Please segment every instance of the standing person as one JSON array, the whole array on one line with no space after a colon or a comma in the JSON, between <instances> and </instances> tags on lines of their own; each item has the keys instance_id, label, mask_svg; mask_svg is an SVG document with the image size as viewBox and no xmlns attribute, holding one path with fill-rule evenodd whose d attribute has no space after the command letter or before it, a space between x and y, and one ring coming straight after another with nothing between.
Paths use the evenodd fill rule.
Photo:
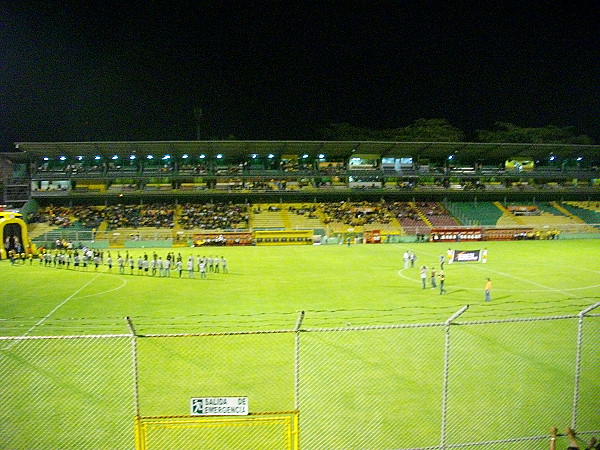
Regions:
<instances>
[{"instance_id":1,"label":"standing person","mask_svg":"<svg viewBox=\"0 0 600 450\"><path fill-rule=\"evenodd\" d=\"M143 271L143 259L141 255L138 258L137 262L138 270L138 275L142 275Z\"/></svg>"},{"instance_id":2,"label":"standing person","mask_svg":"<svg viewBox=\"0 0 600 450\"><path fill-rule=\"evenodd\" d=\"M124 274L125 266L125 261L121 255L119 253L118 257L117 262L119 269L119 274Z\"/></svg>"},{"instance_id":3,"label":"standing person","mask_svg":"<svg viewBox=\"0 0 600 450\"><path fill-rule=\"evenodd\" d=\"M130 275L133 275L134 269L134 260L132 256L128 256L128 260L127 261L130 268Z\"/></svg>"},{"instance_id":4,"label":"standing person","mask_svg":"<svg viewBox=\"0 0 600 450\"><path fill-rule=\"evenodd\" d=\"M436 280L436 272L434 267L432 267L431 270L431 274L430 278L431 284L431 289L435 289L437 287Z\"/></svg>"},{"instance_id":5,"label":"standing person","mask_svg":"<svg viewBox=\"0 0 600 450\"><path fill-rule=\"evenodd\" d=\"M158 271L159 275L159 277L163 277L164 275L163 266L163 262L160 256L156 261L156 267Z\"/></svg>"},{"instance_id":6,"label":"standing person","mask_svg":"<svg viewBox=\"0 0 600 450\"><path fill-rule=\"evenodd\" d=\"M206 264L204 260L202 260L199 266L199 271L201 280L206 278Z\"/></svg>"},{"instance_id":7,"label":"standing person","mask_svg":"<svg viewBox=\"0 0 600 450\"><path fill-rule=\"evenodd\" d=\"M487 278L487 280L485 286L485 301L487 302L491 301L491 296L492 282L490 278Z\"/></svg>"},{"instance_id":8,"label":"standing person","mask_svg":"<svg viewBox=\"0 0 600 450\"><path fill-rule=\"evenodd\" d=\"M182 276L182 263L181 259L178 258L176 262L176 270L177 270L179 274L179 278L183 277Z\"/></svg>"},{"instance_id":9,"label":"standing person","mask_svg":"<svg viewBox=\"0 0 600 450\"><path fill-rule=\"evenodd\" d=\"M112 268L113 260L111 255L109 251L108 253L107 262L108 267L108 271L111 272L112 270Z\"/></svg>"},{"instance_id":10,"label":"standing person","mask_svg":"<svg viewBox=\"0 0 600 450\"><path fill-rule=\"evenodd\" d=\"M144 255L144 259L142 263L144 272L146 276L148 276L149 264L148 258L147 255Z\"/></svg>"},{"instance_id":11,"label":"standing person","mask_svg":"<svg viewBox=\"0 0 600 450\"><path fill-rule=\"evenodd\" d=\"M403 255L404 269L407 269L409 266L409 261L410 255L408 251L405 251Z\"/></svg>"},{"instance_id":12,"label":"standing person","mask_svg":"<svg viewBox=\"0 0 600 450\"><path fill-rule=\"evenodd\" d=\"M156 258L153 258L150 262L151 275L154 276L156 275L156 268L157 262Z\"/></svg>"},{"instance_id":13,"label":"standing person","mask_svg":"<svg viewBox=\"0 0 600 450\"><path fill-rule=\"evenodd\" d=\"M439 260L440 266L440 270L444 270L444 268L445 258L443 254L440 254Z\"/></svg>"},{"instance_id":14,"label":"standing person","mask_svg":"<svg viewBox=\"0 0 600 450\"><path fill-rule=\"evenodd\" d=\"M414 268L415 263L417 258L414 252L411 252L410 255L410 262L411 268Z\"/></svg>"},{"instance_id":15,"label":"standing person","mask_svg":"<svg viewBox=\"0 0 600 450\"><path fill-rule=\"evenodd\" d=\"M448 248L447 252L448 264L451 264L453 259L454 251L450 248Z\"/></svg>"},{"instance_id":16,"label":"standing person","mask_svg":"<svg viewBox=\"0 0 600 450\"><path fill-rule=\"evenodd\" d=\"M219 273L220 264L220 260L218 256L215 256L214 259L214 271L215 273Z\"/></svg>"},{"instance_id":17,"label":"standing person","mask_svg":"<svg viewBox=\"0 0 600 450\"><path fill-rule=\"evenodd\" d=\"M482 263L487 263L487 260L488 252L487 248L483 248L485 249L482 252Z\"/></svg>"},{"instance_id":18,"label":"standing person","mask_svg":"<svg viewBox=\"0 0 600 450\"><path fill-rule=\"evenodd\" d=\"M439 276L440 295L443 295L441 294L446 293L445 286L445 275L444 271L440 271Z\"/></svg>"},{"instance_id":19,"label":"standing person","mask_svg":"<svg viewBox=\"0 0 600 450\"><path fill-rule=\"evenodd\" d=\"M423 265L420 270L420 276L422 283L422 289L426 289L427 270L426 266Z\"/></svg>"},{"instance_id":20,"label":"standing person","mask_svg":"<svg viewBox=\"0 0 600 450\"><path fill-rule=\"evenodd\" d=\"M194 264L193 257L190 256L190 257L187 262L188 278L194 278L193 270L194 268Z\"/></svg>"},{"instance_id":21,"label":"standing person","mask_svg":"<svg viewBox=\"0 0 600 450\"><path fill-rule=\"evenodd\" d=\"M171 274L170 275L171 259L170 257L167 257L163 264L164 268L164 276L170 278Z\"/></svg>"},{"instance_id":22,"label":"standing person","mask_svg":"<svg viewBox=\"0 0 600 450\"><path fill-rule=\"evenodd\" d=\"M223 272L224 273L228 273L227 261L223 255L221 258L221 264Z\"/></svg>"}]
</instances>

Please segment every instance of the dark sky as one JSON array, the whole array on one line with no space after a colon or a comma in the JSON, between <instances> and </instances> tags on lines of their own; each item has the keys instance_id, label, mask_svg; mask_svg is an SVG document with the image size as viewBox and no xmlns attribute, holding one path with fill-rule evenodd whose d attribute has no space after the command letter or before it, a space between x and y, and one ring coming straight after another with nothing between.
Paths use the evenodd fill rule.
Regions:
<instances>
[{"instance_id":1,"label":"dark sky","mask_svg":"<svg viewBox=\"0 0 600 450\"><path fill-rule=\"evenodd\" d=\"M375 1L334 2L318 1L271 2L179 1L119 2L119 6L107 1L16 1L0 0L0 149L11 148L14 141L145 140L195 139L194 107L201 106L212 137L234 136L239 139L317 139L316 128L331 122L349 122L355 125L377 128L406 126L418 118L445 118L468 133L479 128L491 128L496 121L511 122L521 126L569 125L597 140L600 136L600 2L527 1L511 2L455 2Z\"/></svg>"}]
</instances>

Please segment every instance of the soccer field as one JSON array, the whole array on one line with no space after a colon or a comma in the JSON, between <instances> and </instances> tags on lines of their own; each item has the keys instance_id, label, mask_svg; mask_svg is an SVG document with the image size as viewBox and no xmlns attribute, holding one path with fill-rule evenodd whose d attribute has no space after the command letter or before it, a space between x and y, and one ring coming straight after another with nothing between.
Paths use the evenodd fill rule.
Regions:
<instances>
[{"instance_id":1,"label":"soccer field","mask_svg":"<svg viewBox=\"0 0 600 450\"><path fill-rule=\"evenodd\" d=\"M418 266L436 267L449 244L356 245L169 249L187 256L226 256L230 273L209 273L206 280L173 273L169 279L118 272L117 267L74 271L33 264L11 266L7 261L0 262L2 297L0 316L3 336L34 336L126 334L130 331L124 318L130 317L139 335L223 333L293 330L301 311L305 311L302 329L331 331L302 333L299 365L302 390L294 397L294 333L138 338L140 411L142 415L188 415L190 396L248 395L252 411L291 411L299 400L301 449L383 449L433 446L440 443L440 418L447 406L450 418L447 438L454 444L543 434L553 425L564 427L570 423L577 338L577 319L476 325L454 329L454 371L449 374L451 393L443 405L444 328L440 326L361 330L373 326L441 324L465 305L470 305L458 321L467 322L574 315L599 301L598 241L558 241L487 242L488 262L445 264L446 294L421 285ZM129 339L121 341L39 340L3 341L1 380L3 385L0 448L132 448L134 410L129 377L131 370ZM600 403L596 394L600 379L598 318L587 318L581 378L580 428L598 431ZM418 256L414 268L403 268L402 254L408 249ZM492 302L484 302L484 283L488 277L493 280ZM131 249L134 258L143 252L165 256L168 249ZM102 413L93 415L96 434L90 434L85 413L92 410ZM452 243L452 248L467 250L480 248L480 243ZM237 441L235 448L278 448L250 442L243 446ZM547 448L545 443L524 443L522 448ZM214 444L171 448L224 448ZM85 362L73 365L71 359L76 353ZM112 249L113 258L125 249ZM509 448L500 444L486 448Z\"/></svg>"}]
</instances>

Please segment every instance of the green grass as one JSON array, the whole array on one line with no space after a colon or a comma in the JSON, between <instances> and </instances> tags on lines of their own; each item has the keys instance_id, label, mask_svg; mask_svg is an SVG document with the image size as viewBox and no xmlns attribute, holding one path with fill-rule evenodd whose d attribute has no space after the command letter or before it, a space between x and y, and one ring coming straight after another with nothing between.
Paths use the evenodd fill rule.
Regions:
<instances>
[{"instance_id":1,"label":"green grass","mask_svg":"<svg viewBox=\"0 0 600 450\"><path fill-rule=\"evenodd\" d=\"M417 253L417 265L435 266L448 244L268 247L183 249L182 256L223 254L229 261L229 274L208 274L208 279L162 278L113 273L68 270L0 262L2 297L0 309L0 334L6 336L86 335L129 332L124 317L130 316L139 334L293 330L300 311L306 311L303 329L353 327L350 331L300 333L300 407L302 448L334 450L407 448L440 443L444 327L359 330L359 326L441 323L466 304L471 306L458 322L576 314L599 300L598 241L556 241L484 243L489 251L488 264L446 264L446 294L421 286L417 268L402 269L402 254L407 248ZM0 342L0 380L4 388L0 396L0 448L132 448L134 407L130 339L88 339ZM546 434L550 426L564 427L571 422L577 319L451 327L451 360L448 388L448 443L457 443ZM294 409L294 333L225 336L147 337L137 339L140 413L144 415L187 415L191 396L249 396L251 412ZM585 320L578 426L583 430L599 430L597 389L600 379L598 351L599 318ZM493 302L483 302L483 285L487 276L493 280ZM245 438L246 446L236 441L235 448L266 448ZM524 448L546 448L546 441L522 444ZM470 250L482 244L460 243L451 247ZM178 448L207 448L198 441Z\"/></svg>"}]
</instances>

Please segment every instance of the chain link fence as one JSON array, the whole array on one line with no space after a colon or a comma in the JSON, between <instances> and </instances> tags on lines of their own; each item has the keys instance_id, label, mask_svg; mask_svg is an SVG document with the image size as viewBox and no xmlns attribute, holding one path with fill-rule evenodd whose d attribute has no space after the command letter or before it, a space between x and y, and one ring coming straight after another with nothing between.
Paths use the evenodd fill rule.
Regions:
<instances>
[{"instance_id":1,"label":"chain link fence","mask_svg":"<svg viewBox=\"0 0 600 450\"><path fill-rule=\"evenodd\" d=\"M600 384L600 314L594 313L600 302L574 315L472 321L465 306L440 323L307 328L303 312L288 329L201 333L152 334L136 330L135 320L128 320L125 334L51 336L17 335L0 337L0 448L13 449L248 449L356 450L441 449L547 449L550 426L575 427L582 439L600 433L598 388ZM248 397L250 416L190 417L190 399L200 397ZM559 437L557 449L567 445L566 437Z\"/></svg>"}]
</instances>

